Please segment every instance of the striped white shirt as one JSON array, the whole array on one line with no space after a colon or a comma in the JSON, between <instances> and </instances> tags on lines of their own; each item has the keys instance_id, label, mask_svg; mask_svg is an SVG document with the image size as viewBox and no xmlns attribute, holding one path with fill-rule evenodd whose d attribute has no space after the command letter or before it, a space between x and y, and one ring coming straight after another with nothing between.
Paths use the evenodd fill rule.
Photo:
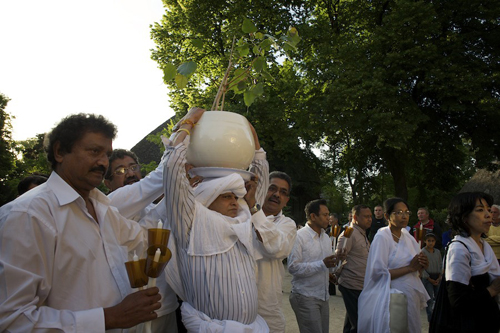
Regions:
<instances>
[{"instance_id":1,"label":"striped white shirt","mask_svg":"<svg viewBox=\"0 0 500 333\"><path fill-rule=\"evenodd\" d=\"M246 324L254 322L257 316L257 292L253 254L238 240L228 251L214 255L204 256L196 256L188 255L188 250L192 226L197 220L197 209L209 209L197 204L195 210L195 196L186 176L185 165L185 160L187 137L185 141L175 147L168 147L164 172L165 199L167 215L167 220L172 221L171 230L176 242L176 260L179 271L178 282L172 281L172 288L197 310L202 312L211 318L221 320L231 320ZM209 235L204 235L205 240L225 233L221 228L229 228L222 223L214 223ZM257 196L262 195L266 189L262 189L259 185Z\"/></svg>"}]
</instances>

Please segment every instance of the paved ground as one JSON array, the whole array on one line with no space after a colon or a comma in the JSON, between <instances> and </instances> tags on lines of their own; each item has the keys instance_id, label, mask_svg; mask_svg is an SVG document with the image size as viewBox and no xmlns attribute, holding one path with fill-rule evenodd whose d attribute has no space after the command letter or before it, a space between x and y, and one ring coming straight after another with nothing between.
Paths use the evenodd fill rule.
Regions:
<instances>
[{"instance_id":1,"label":"paved ground","mask_svg":"<svg viewBox=\"0 0 500 333\"><path fill-rule=\"evenodd\" d=\"M329 297L330 317L330 333L342 333L345 314L345 308L341 294L337 287L336 296ZM289 303L289 297L291 289L291 276L285 268L285 277L283 283L283 305L286 321L286 333L299 333L299 331L295 315ZM422 333L428 333L427 320L425 309L421 311L421 321L424 327L422 329ZM362 333L369 333L367 332L359 332Z\"/></svg>"}]
</instances>

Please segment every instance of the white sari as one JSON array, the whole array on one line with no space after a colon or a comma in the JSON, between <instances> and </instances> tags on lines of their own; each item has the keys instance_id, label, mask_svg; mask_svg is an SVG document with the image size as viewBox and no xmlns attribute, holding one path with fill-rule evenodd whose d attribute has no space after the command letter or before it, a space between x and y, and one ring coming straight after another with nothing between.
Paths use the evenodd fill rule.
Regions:
<instances>
[{"instance_id":1,"label":"white sari","mask_svg":"<svg viewBox=\"0 0 500 333\"><path fill-rule=\"evenodd\" d=\"M421 332L420 310L425 307L429 297L416 271L393 280L392 281L389 270L407 266L416 254L420 253L418 244L406 229L402 229L401 237L398 243L393 240L389 226L378 231L370 248L363 289L358 302L358 332L384 333L390 331L390 319L389 306L391 293L404 293L408 301L408 320L409 332Z\"/></svg>"}]
</instances>

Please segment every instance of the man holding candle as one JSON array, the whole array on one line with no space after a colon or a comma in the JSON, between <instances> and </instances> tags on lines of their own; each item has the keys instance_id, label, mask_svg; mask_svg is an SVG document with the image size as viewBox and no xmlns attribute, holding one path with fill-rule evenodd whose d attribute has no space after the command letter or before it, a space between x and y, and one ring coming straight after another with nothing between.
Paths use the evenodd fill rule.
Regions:
<instances>
[{"instance_id":1,"label":"man holding candle","mask_svg":"<svg viewBox=\"0 0 500 333\"><path fill-rule=\"evenodd\" d=\"M419 242L418 235L418 230L422 225L423 231L422 239L427 233L433 233L436 237L436 243L435 248L441 250L442 246L442 230L439 224L432 219L429 218L429 211L427 207L422 207L418 209L417 214L419 221L414 225L413 230L414 236L417 242ZM423 239L419 241L422 248Z\"/></svg>"},{"instance_id":2,"label":"man holding candle","mask_svg":"<svg viewBox=\"0 0 500 333\"><path fill-rule=\"evenodd\" d=\"M337 247L337 252L344 248L347 256L347 263L334 275L338 276L339 286L339 290L341 291L346 310L343 333L357 332L358 308L358 299L363 287L368 256L370 245L366 233L372 223L372 215L369 206L359 204L353 207L352 211L353 219L352 225L353 229L352 235L346 239L344 233L340 235Z\"/></svg>"},{"instance_id":3,"label":"man holding candle","mask_svg":"<svg viewBox=\"0 0 500 333\"><path fill-rule=\"evenodd\" d=\"M153 224L160 220L165 218L166 214L162 210L164 205L159 205L157 211L151 212L157 206L153 201L163 194L163 186L162 181L163 177L164 155L156 169L148 174L145 178L142 178L138 157L134 152L123 149L114 149L109 159L109 167L106 173L104 183L110 190L108 197L111 201L111 205L117 208L120 213L125 217L138 222L142 219L145 220L140 224L147 225L145 222ZM176 295L162 276L157 282L158 287L162 296L161 303L161 308L156 311L158 318L151 323L152 328L152 332L175 332L178 330L176 318L176 310L178 307L178 301ZM163 227L158 224L160 230ZM147 215L149 211L151 214Z\"/></svg>"},{"instance_id":4,"label":"man holding candle","mask_svg":"<svg viewBox=\"0 0 500 333\"><path fill-rule=\"evenodd\" d=\"M147 231L138 224L123 217L114 208L109 206L109 199L96 188L102 181L109 163L108 158L112 151L112 141L116 134L116 127L101 116L89 114L79 114L66 117L46 136L46 149L53 171L46 183L41 185L10 203L0 208L0 283L4 291L0 295L0 331L28 332L38 330L56 330L68 332L102 332L106 329L127 328L156 318L155 310L160 308L158 288L152 288L132 293L124 263L129 252L143 253L147 246Z\"/></svg>"},{"instance_id":5,"label":"man holding candle","mask_svg":"<svg viewBox=\"0 0 500 333\"><path fill-rule=\"evenodd\" d=\"M332 254L332 247L329 237L324 230L329 224L329 212L325 199L318 199L308 203L305 208L307 220L305 227L299 230L291 253L288 258L288 269L292 277L292 291L290 295L290 303L296 316L300 332L323 333L329 332L329 294L328 289L329 273L338 261L336 256Z\"/></svg>"}]
</instances>

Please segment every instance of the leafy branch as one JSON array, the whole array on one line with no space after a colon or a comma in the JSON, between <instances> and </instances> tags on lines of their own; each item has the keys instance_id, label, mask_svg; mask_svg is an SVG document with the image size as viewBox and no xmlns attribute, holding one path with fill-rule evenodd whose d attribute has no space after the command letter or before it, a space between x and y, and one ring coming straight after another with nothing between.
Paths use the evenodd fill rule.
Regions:
<instances>
[{"instance_id":1,"label":"leafy branch","mask_svg":"<svg viewBox=\"0 0 500 333\"><path fill-rule=\"evenodd\" d=\"M267 80L272 80L273 76L267 71L267 62L272 60L274 56L284 55L288 57L288 52L296 50L296 45L300 42L300 38L297 29L293 27L289 28L286 33L278 32L277 37L260 32L252 21L246 18L243 22L241 29L243 34L238 40L234 35L232 42L228 65L220 83L212 108L212 110L222 110L224 107L225 96L227 92L232 90L236 94L243 94L244 102L247 107L251 105L258 97L263 95L264 91L264 82ZM177 88L183 89L187 86L189 79L195 72L198 66L193 60L181 63L178 67L172 64L166 64L163 68L165 82L174 81Z\"/></svg>"}]
</instances>

